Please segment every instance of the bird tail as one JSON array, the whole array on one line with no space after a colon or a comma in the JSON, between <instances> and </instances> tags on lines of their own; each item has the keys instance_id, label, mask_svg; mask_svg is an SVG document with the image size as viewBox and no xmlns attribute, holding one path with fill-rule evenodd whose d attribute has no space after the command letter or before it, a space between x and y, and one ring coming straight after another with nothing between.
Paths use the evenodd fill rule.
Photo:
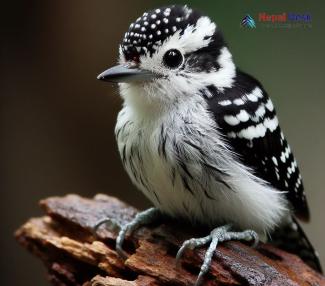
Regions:
<instances>
[{"instance_id":1,"label":"bird tail","mask_svg":"<svg viewBox=\"0 0 325 286\"><path fill-rule=\"evenodd\" d=\"M291 217L289 221L284 224L280 226L273 232L268 242L290 253L292 253L298 256L307 264L312 268L318 272L323 273L321 265L318 254L315 250L302 228L298 222L294 217Z\"/></svg>"}]
</instances>

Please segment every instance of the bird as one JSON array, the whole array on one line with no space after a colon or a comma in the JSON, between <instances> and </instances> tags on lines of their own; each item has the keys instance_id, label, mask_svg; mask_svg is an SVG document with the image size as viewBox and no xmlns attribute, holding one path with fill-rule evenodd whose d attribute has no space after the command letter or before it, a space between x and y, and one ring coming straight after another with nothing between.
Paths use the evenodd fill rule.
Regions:
<instances>
[{"instance_id":1,"label":"bird","mask_svg":"<svg viewBox=\"0 0 325 286\"><path fill-rule=\"evenodd\" d=\"M132 182L152 203L153 207L139 213L130 223L122 225L116 241L116 250L124 257L123 242L126 235L164 215L177 219L185 220L194 225L203 225L209 227L210 231L207 236L185 240L175 258L180 261L185 250L208 246L195 285L201 285L212 261L214 251L219 243L232 240L252 241L254 247L263 235L272 238L272 243L299 255L315 269L321 273L321 266L316 252L299 224L298 219L308 221L310 216L299 168L288 143L280 127L273 103L260 82L237 67L219 26L208 16L195 9L180 5L171 5L148 11L131 23L120 44L118 65L103 71L97 79L117 84L124 103L117 117L115 134L122 163Z\"/></svg>"}]
</instances>

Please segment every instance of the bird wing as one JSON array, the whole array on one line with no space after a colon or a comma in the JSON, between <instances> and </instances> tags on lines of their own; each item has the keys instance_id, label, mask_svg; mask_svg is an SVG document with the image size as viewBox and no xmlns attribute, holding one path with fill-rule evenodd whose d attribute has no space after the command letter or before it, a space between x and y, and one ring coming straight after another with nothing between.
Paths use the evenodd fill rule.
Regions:
<instances>
[{"instance_id":1,"label":"bird wing","mask_svg":"<svg viewBox=\"0 0 325 286\"><path fill-rule=\"evenodd\" d=\"M296 214L300 219L309 220L309 212L304 190L301 176L296 161L286 140L280 128L274 107L271 100L259 82L252 77L242 72L238 71L236 79L233 87L220 91L212 86L209 87L209 92L206 98L209 108L221 132L229 143L233 150L237 154L244 165L251 167L255 175L265 180L278 190L285 191L288 198Z\"/></svg>"}]
</instances>

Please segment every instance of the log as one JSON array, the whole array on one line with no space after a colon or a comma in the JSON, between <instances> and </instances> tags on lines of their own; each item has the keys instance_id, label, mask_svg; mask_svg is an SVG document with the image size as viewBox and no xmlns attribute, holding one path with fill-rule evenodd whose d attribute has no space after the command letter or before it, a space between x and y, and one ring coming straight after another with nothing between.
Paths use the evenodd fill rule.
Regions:
<instances>
[{"instance_id":1,"label":"log","mask_svg":"<svg viewBox=\"0 0 325 286\"><path fill-rule=\"evenodd\" d=\"M123 224L130 221L137 213L136 209L122 202L116 198L100 194L91 199L85 198L75 195L68 195L64 197L52 197L39 202L45 213L44 217L32 218L18 229L15 234L16 238L21 245L44 262L51 285L62 286L129 286L194 285L205 252L204 248L186 251L178 268L175 264L175 255L182 242L186 239L206 235L205 230L191 227L182 222L165 219L146 227L142 227L126 239L124 247L129 257L124 261L117 254L115 250L115 241L118 231L115 224L110 224L100 227L95 236L93 229L97 222L108 217L115 219L119 223ZM215 251L212 266L202 285L325 285L325 278L305 264L296 256L280 250L269 244L260 243L257 248L253 248L246 244L239 242L228 242L220 244Z\"/></svg>"}]
</instances>

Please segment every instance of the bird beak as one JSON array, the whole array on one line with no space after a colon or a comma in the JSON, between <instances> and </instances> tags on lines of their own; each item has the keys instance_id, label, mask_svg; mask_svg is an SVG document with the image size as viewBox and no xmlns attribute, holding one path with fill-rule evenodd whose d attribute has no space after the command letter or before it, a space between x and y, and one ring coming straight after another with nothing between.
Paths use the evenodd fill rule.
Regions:
<instances>
[{"instance_id":1,"label":"bird beak","mask_svg":"<svg viewBox=\"0 0 325 286\"><path fill-rule=\"evenodd\" d=\"M108 69L103 72L97 76L97 79L109 82L117 83L121 82L125 83L127 82L142 81L147 81L155 78L158 76L153 73L147 70L142 70L134 66L124 64L122 65L118 65Z\"/></svg>"}]
</instances>

